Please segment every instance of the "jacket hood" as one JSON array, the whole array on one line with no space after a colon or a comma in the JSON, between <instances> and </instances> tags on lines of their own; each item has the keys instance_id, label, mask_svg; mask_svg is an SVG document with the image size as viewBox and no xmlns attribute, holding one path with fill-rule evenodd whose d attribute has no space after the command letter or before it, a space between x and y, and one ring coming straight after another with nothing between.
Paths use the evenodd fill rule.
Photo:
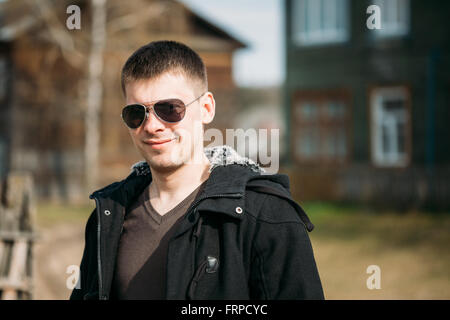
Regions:
<instances>
[{"instance_id":1,"label":"jacket hood","mask_svg":"<svg viewBox=\"0 0 450 320\"><path fill-rule=\"evenodd\" d=\"M211 147L203 149L206 156L210 162L210 167L209 172L211 172L216 168L221 166L225 166L235 164L243 166L248 168L252 171L258 173L263 173L266 171L252 160L246 157L239 155L232 147L225 145L220 146ZM145 175L150 174L150 167L146 161L140 161L132 166L132 174L134 171L136 175Z\"/></svg>"},{"instance_id":2,"label":"jacket hood","mask_svg":"<svg viewBox=\"0 0 450 320\"><path fill-rule=\"evenodd\" d=\"M232 147L225 145L220 146L210 147L204 149L204 153L210 162L210 167L209 171L211 174L209 180L215 181L216 189L222 188L222 192L235 193L243 193L247 183L251 180L258 180L259 185L263 181L272 187L278 189L286 195L290 195L289 190L289 180L287 176L282 174L266 174L266 171L258 164L247 157L241 156ZM151 175L150 166L144 161L140 161L132 166L132 174L139 176ZM211 187L212 183L207 183L207 187Z\"/></svg>"},{"instance_id":3,"label":"jacket hood","mask_svg":"<svg viewBox=\"0 0 450 320\"><path fill-rule=\"evenodd\" d=\"M230 146L223 145L203 149L210 163L210 175L205 184L203 191L203 198L223 196L234 197L235 206L244 206L246 189L252 189L256 191L271 194L285 199L293 205L304 222L310 232L314 227L301 207L293 200L291 196L288 176L284 174L265 174L265 170L252 160L246 157L240 155ZM143 191L152 181L150 166L144 161L140 161L132 166L130 175L124 180L112 184L91 194L90 198L109 198L127 208Z\"/></svg>"},{"instance_id":4,"label":"jacket hood","mask_svg":"<svg viewBox=\"0 0 450 320\"><path fill-rule=\"evenodd\" d=\"M265 174L265 170L252 160L246 157L239 155L232 147L225 145L205 148L204 152L210 162L210 175L205 186L204 191L207 195L219 194L244 194L248 183L269 186L276 189L283 194L290 197L288 176L281 174ZM126 205L133 200L136 195L141 193L152 180L150 167L146 161L140 161L132 166L130 175L125 179L107 186L94 192L89 198L102 197L114 197L115 200L120 199L122 204Z\"/></svg>"}]
</instances>

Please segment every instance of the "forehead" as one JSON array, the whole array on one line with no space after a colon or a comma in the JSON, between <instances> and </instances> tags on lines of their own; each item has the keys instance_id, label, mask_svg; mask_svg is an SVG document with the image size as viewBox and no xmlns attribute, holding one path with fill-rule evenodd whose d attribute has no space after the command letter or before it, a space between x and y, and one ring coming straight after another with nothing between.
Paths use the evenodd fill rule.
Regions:
<instances>
[{"instance_id":1,"label":"forehead","mask_svg":"<svg viewBox=\"0 0 450 320\"><path fill-rule=\"evenodd\" d=\"M187 77L180 73L165 73L158 77L151 79L143 79L132 81L126 84L125 88L126 94L126 99L127 103L143 102L147 102L171 98L190 99L195 95L195 87L193 81L188 79Z\"/></svg>"}]
</instances>

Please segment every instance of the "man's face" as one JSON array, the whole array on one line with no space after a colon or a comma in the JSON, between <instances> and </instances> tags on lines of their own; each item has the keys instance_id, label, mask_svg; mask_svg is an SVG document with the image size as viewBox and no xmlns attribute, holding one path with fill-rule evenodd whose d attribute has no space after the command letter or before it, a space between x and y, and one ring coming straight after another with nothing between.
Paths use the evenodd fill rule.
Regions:
<instances>
[{"instance_id":1,"label":"man's face","mask_svg":"<svg viewBox=\"0 0 450 320\"><path fill-rule=\"evenodd\" d=\"M168 172L176 169L185 163L198 161L199 157L203 152L203 124L211 122L214 116L214 97L208 92L199 99L186 107L185 117L178 123L168 123L161 120L155 115L154 110L151 110L149 116L138 129L129 129L134 144L153 170ZM134 81L126 85L126 105L137 103L143 104L160 100L176 98L181 100L186 105L203 93L196 90L194 84L183 75L172 73L166 73L155 79Z\"/></svg>"}]
</instances>

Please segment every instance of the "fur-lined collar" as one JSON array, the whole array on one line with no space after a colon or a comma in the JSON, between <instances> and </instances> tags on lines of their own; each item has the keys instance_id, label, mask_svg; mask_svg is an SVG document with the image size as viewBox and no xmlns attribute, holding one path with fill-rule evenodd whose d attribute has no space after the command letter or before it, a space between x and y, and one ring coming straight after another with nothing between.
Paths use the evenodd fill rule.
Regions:
<instances>
[{"instance_id":1,"label":"fur-lined collar","mask_svg":"<svg viewBox=\"0 0 450 320\"><path fill-rule=\"evenodd\" d=\"M204 152L210 162L210 167L209 172L220 166L225 166L233 164L237 164L248 167L255 172L262 173L266 171L252 160L246 157L239 155L232 147L225 145L221 146L210 147L204 149ZM150 168L146 161L140 161L132 166L132 170L139 176L150 174Z\"/></svg>"}]
</instances>

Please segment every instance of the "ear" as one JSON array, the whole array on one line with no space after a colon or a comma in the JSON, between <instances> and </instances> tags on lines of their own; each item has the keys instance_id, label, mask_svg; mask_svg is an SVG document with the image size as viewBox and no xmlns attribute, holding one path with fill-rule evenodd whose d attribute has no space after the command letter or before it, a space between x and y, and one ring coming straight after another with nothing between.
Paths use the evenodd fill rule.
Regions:
<instances>
[{"instance_id":1,"label":"ear","mask_svg":"<svg viewBox=\"0 0 450 320\"><path fill-rule=\"evenodd\" d=\"M202 123L205 124L211 123L215 115L215 100L212 93L210 92L206 92L200 101L201 105Z\"/></svg>"}]
</instances>

